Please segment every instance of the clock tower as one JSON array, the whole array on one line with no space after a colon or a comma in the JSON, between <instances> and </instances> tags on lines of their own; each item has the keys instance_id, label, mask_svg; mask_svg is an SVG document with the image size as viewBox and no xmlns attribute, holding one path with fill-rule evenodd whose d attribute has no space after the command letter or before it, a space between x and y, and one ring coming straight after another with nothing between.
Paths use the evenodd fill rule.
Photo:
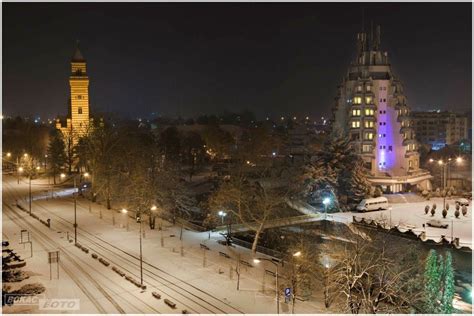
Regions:
<instances>
[{"instance_id":1,"label":"clock tower","mask_svg":"<svg viewBox=\"0 0 474 316\"><path fill-rule=\"evenodd\" d=\"M71 73L69 78L70 90L70 106L68 116L66 119L66 126L63 126L59 120L56 121L56 127L62 131L65 137L71 137L74 144L77 144L78 140L88 133L90 121L89 110L89 79L87 72L86 62L77 45L71 60Z\"/></svg>"}]
</instances>

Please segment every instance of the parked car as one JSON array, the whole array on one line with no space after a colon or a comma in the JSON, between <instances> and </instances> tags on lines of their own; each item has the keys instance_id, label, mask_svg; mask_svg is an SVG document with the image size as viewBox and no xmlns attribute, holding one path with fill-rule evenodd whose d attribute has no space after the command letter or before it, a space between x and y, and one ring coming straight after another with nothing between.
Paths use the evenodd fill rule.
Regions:
<instances>
[{"instance_id":1,"label":"parked car","mask_svg":"<svg viewBox=\"0 0 474 316\"><path fill-rule=\"evenodd\" d=\"M356 208L357 211L362 212L388 209L389 205L388 203L388 199L385 197L379 197L375 198L363 199Z\"/></svg>"},{"instance_id":2,"label":"parked car","mask_svg":"<svg viewBox=\"0 0 474 316\"><path fill-rule=\"evenodd\" d=\"M439 220L431 220L427 222L427 226L432 227L441 228L445 229L448 228L448 224L443 223Z\"/></svg>"},{"instance_id":3,"label":"parked car","mask_svg":"<svg viewBox=\"0 0 474 316\"><path fill-rule=\"evenodd\" d=\"M472 192L466 192L462 194L462 197L467 199L472 200Z\"/></svg>"},{"instance_id":4,"label":"parked car","mask_svg":"<svg viewBox=\"0 0 474 316\"><path fill-rule=\"evenodd\" d=\"M460 198L455 201L456 205L465 206L469 206L469 200L465 198Z\"/></svg>"}]
</instances>

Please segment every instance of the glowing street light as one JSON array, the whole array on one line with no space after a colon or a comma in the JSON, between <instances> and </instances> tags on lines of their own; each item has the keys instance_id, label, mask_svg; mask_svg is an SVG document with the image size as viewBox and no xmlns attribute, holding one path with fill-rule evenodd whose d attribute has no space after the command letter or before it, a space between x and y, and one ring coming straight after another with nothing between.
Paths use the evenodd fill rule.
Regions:
<instances>
[{"instance_id":1,"label":"glowing street light","mask_svg":"<svg viewBox=\"0 0 474 316\"><path fill-rule=\"evenodd\" d=\"M456 160L457 163L459 164L463 162L463 161L462 157L457 157Z\"/></svg>"},{"instance_id":2,"label":"glowing street light","mask_svg":"<svg viewBox=\"0 0 474 316\"><path fill-rule=\"evenodd\" d=\"M61 173L60 176L60 178L64 179L66 176L64 173Z\"/></svg>"},{"instance_id":3,"label":"glowing street light","mask_svg":"<svg viewBox=\"0 0 474 316\"><path fill-rule=\"evenodd\" d=\"M36 169L38 172L40 170L40 166L37 166Z\"/></svg>"},{"instance_id":4,"label":"glowing street light","mask_svg":"<svg viewBox=\"0 0 474 316\"><path fill-rule=\"evenodd\" d=\"M127 221L126 222L126 228L128 232L129 229L129 217L130 216L126 215L128 212L128 210L124 208L120 211L124 214L125 214Z\"/></svg>"},{"instance_id":5,"label":"glowing street light","mask_svg":"<svg viewBox=\"0 0 474 316\"><path fill-rule=\"evenodd\" d=\"M439 160L438 163L440 165L444 164L443 163L443 160Z\"/></svg>"},{"instance_id":6,"label":"glowing street light","mask_svg":"<svg viewBox=\"0 0 474 316\"><path fill-rule=\"evenodd\" d=\"M6 155L7 157L11 157L11 153L9 151Z\"/></svg>"},{"instance_id":7,"label":"glowing street light","mask_svg":"<svg viewBox=\"0 0 474 316\"><path fill-rule=\"evenodd\" d=\"M150 208L150 210L155 211L157 210L157 207L158 206L154 205Z\"/></svg>"},{"instance_id":8,"label":"glowing street light","mask_svg":"<svg viewBox=\"0 0 474 316\"><path fill-rule=\"evenodd\" d=\"M302 255L301 251L298 251L294 253L293 256L294 257L300 257Z\"/></svg>"},{"instance_id":9,"label":"glowing street light","mask_svg":"<svg viewBox=\"0 0 474 316\"><path fill-rule=\"evenodd\" d=\"M86 178L87 178L91 175L87 172L86 172L82 175Z\"/></svg>"},{"instance_id":10,"label":"glowing street light","mask_svg":"<svg viewBox=\"0 0 474 316\"><path fill-rule=\"evenodd\" d=\"M25 152L23 156L26 158L28 157L28 154L26 153Z\"/></svg>"},{"instance_id":11,"label":"glowing street light","mask_svg":"<svg viewBox=\"0 0 474 316\"><path fill-rule=\"evenodd\" d=\"M18 170L18 172L22 173L24 170L24 168L23 167L19 167Z\"/></svg>"},{"instance_id":12,"label":"glowing street light","mask_svg":"<svg viewBox=\"0 0 474 316\"><path fill-rule=\"evenodd\" d=\"M223 211L219 211L218 214L221 218L222 224L224 224L224 218L227 214L227 213Z\"/></svg>"},{"instance_id":13,"label":"glowing street light","mask_svg":"<svg viewBox=\"0 0 474 316\"><path fill-rule=\"evenodd\" d=\"M431 157L429 160L430 163L433 163L434 161L433 157L432 159Z\"/></svg>"}]
</instances>

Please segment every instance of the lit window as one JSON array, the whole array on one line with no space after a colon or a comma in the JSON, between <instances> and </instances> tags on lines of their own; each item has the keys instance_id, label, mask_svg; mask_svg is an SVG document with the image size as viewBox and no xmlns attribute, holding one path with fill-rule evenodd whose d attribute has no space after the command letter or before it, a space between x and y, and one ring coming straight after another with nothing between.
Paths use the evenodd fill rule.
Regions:
<instances>
[{"instance_id":1,"label":"lit window","mask_svg":"<svg viewBox=\"0 0 474 316\"><path fill-rule=\"evenodd\" d=\"M365 133L365 139L368 140L372 140L373 138L373 133Z\"/></svg>"},{"instance_id":2,"label":"lit window","mask_svg":"<svg viewBox=\"0 0 474 316\"><path fill-rule=\"evenodd\" d=\"M362 86L357 86L357 91L360 92L362 91Z\"/></svg>"},{"instance_id":3,"label":"lit window","mask_svg":"<svg viewBox=\"0 0 474 316\"><path fill-rule=\"evenodd\" d=\"M365 127L368 128L373 128L374 126L374 122L372 121L365 121Z\"/></svg>"},{"instance_id":4,"label":"lit window","mask_svg":"<svg viewBox=\"0 0 474 316\"><path fill-rule=\"evenodd\" d=\"M78 114L82 114L82 107L79 107L78 110Z\"/></svg>"},{"instance_id":5,"label":"lit window","mask_svg":"<svg viewBox=\"0 0 474 316\"><path fill-rule=\"evenodd\" d=\"M365 103L368 104L372 104L373 98L369 96L367 97L365 97Z\"/></svg>"},{"instance_id":6,"label":"lit window","mask_svg":"<svg viewBox=\"0 0 474 316\"><path fill-rule=\"evenodd\" d=\"M360 126L360 121L352 121L352 128L359 128Z\"/></svg>"},{"instance_id":7,"label":"lit window","mask_svg":"<svg viewBox=\"0 0 474 316\"><path fill-rule=\"evenodd\" d=\"M363 152L371 152L372 150L372 146L370 145L363 145L363 149L362 147Z\"/></svg>"},{"instance_id":8,"label":"lit window","mask_svg":"<svg viewBox=\"0 0 474 316\"><path fill-rule=\"evenodd\" d=\"M352 112L352 116L360 116L361 112L361 110L359 109L353 109Z\"/></svg>"},{"instance_id":9,"label":"lit window","mask_svg":"<svg viewBox=\"0 0 474 316\"><path fill-rule=\"evenodd\" d=\"M370 92L372 87L369 85L366 86L366 91L369 92Z\"/></svg>"},{"instance_id":10,"label":"lit window","mask_svg":"<svg viewBox=\"0 0 474 316\"><path fill-rule=\"evenodd\" d=\"M374 110L372 109L365 109L365 115L368 116L373 116L374 114Z\"/></svg>"},{"instance_id":11,"label":"lit window","mask_svg":"<svg viewBox=\"0 0 474 316\"><path fill-rule=\"evenodd\" d=\"M356 104L361 104L362 102L362 98L360 97L354 97L354 99L353 103Z\"/></svg>"}]
</instances>

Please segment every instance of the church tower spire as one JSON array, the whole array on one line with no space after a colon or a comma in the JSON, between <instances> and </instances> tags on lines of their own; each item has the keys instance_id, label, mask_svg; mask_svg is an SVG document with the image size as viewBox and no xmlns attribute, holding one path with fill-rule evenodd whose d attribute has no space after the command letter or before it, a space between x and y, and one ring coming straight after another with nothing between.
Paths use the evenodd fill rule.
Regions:
<instances>
[{"instance_id":1,"label":"church tower spire","mask_svg":"<svg viewBox=\"0 0 474 316\"><path fill-rule=\"evenodd\" d=\"M69 116L66 121L66 127L63 127L58 121L57 128L59 129L66 135L72 137L73 143L77 144L79 138L85 136L89 129L90 118L89 113L89 78L87 74L87 66L86 61L79 49L79 41L77 41L75 49L71 59L71 73L69 78L70 88L70 101Z\"/></svg>"}]
</instances>

